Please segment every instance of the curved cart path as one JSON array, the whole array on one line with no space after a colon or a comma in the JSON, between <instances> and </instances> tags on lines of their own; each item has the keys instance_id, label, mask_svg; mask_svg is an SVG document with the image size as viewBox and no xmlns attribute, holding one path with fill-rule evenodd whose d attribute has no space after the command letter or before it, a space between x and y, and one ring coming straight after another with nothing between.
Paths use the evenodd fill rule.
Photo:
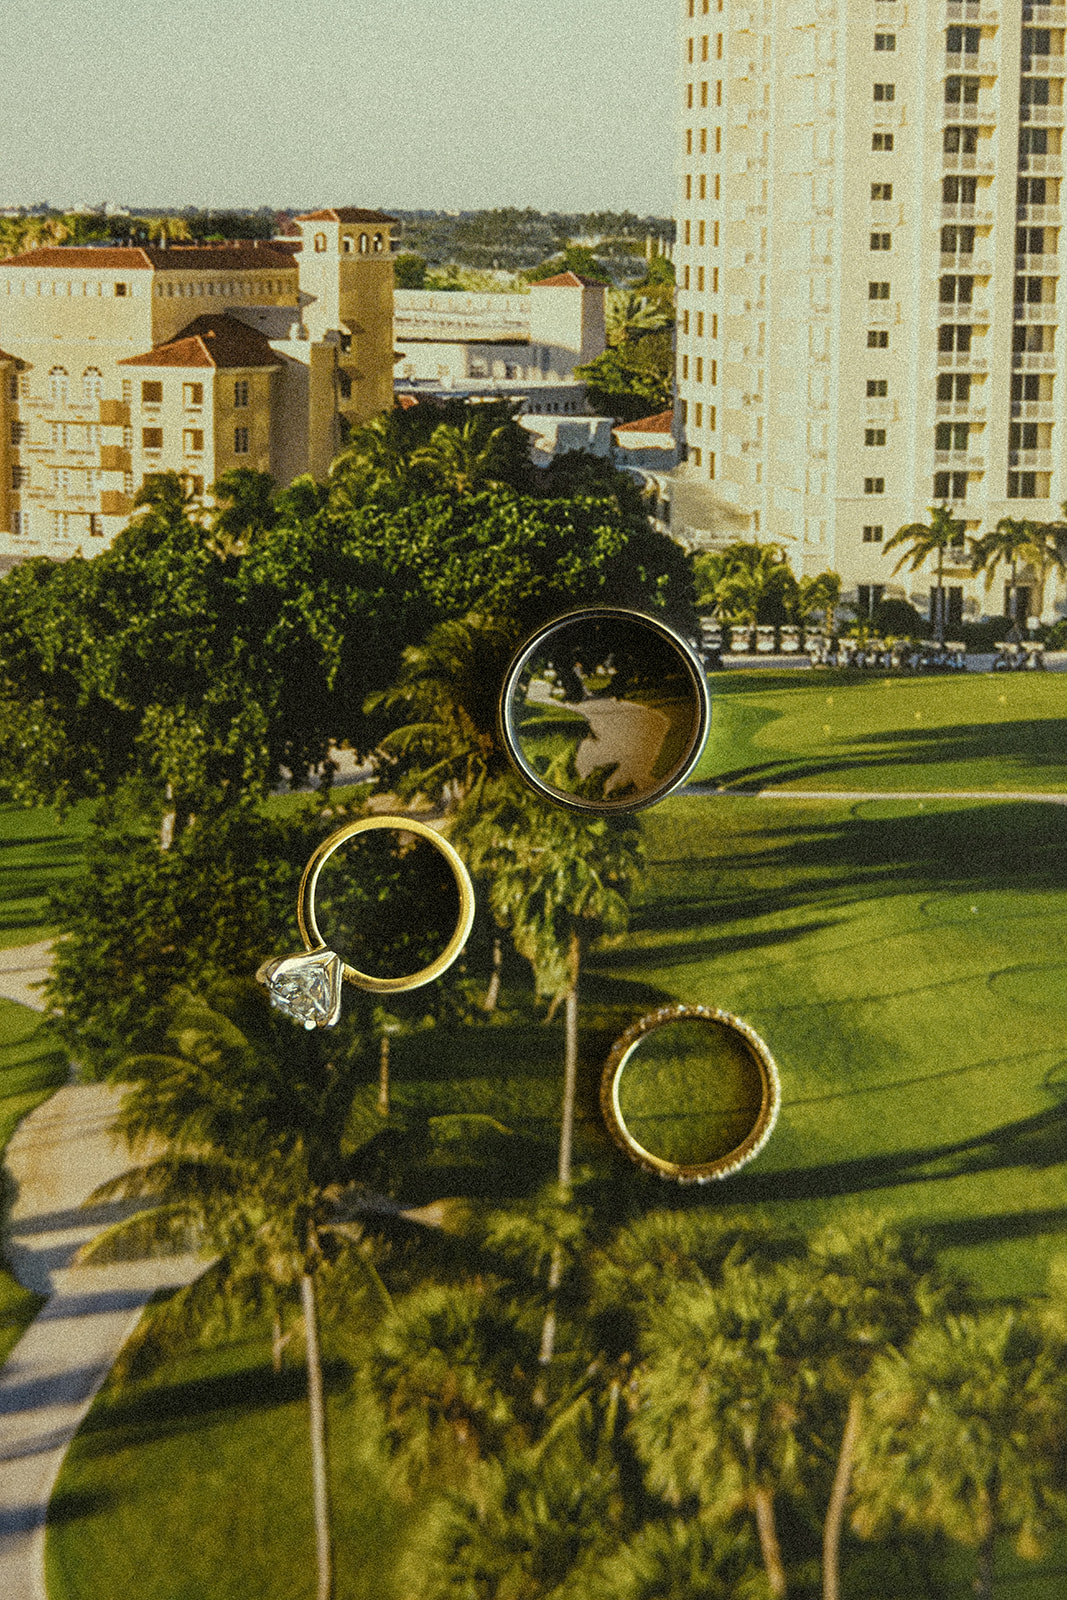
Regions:
<instances>
[{"instance_id":1,"label":"curved cart path","mask_svg":"<svg viewBox=\"0 0 1067 1600\"><path fill-rule=\"evenodd\" d=\"M670 719L660 711L637 702L608 698L593 697L580 703L565 703L565 709L576 712L588 722L591 735L583 739L576 750L575 765L580 778L585 778L598 767L617 762L617 768L608 781L606 792L633 784L636 789L648 792L650 777L670 727Z\"/></svg>"},{"instance_id":2,"label":"curved cart path","mask_svg":"<svg viewBox=\"0 0 1067 1600\"><path fill-rule=\"evenodd\" d=\"M72 1265L77 1249L123 1213L116 1205L83 1206L95 1187L125 1169L128 1155L111 1131L120 1091L106 1084L64 1086L20 1123L7 1148L5 1163L14 1198L7 1224L6 1257L19 1282L49 1298L0 1371L0 1593L4 1600L45 1600L44 1541L47 1506L67 1447L148 1299L157 1289L188 1282L204 1267L193 1257L138 1261L100 1268ZM40 994L31 986L45 976L49 947L45 944L0 952L0 995L41 1009Z\"/></svg>"}]
</instances>

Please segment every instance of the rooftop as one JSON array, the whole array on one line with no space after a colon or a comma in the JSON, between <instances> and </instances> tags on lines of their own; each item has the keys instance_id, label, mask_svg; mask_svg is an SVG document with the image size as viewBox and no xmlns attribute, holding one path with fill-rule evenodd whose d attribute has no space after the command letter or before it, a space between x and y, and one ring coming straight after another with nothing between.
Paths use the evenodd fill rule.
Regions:
<instances>
[{"instance_id":1,"label":"rooftop","mask_svg":"<svg viewBox=\"0 0 1067 1600\"><path fill-rule=\"evenodd\" d=\"M397 225L398 219L380 211L348 207L320 209L310 213L298 215L296 221L329 221L341 223L380 223Z\"/></svg>"},{"instance_id":2,"label":"rooftop","mask_svg":"<svg viewBox=\"0 0 1067 1600\"><path fill-rule=\"evenodd\" d=\"M206 314L197 318L172 339L148 352L122 360L119 364L149 367L210 368L222 369L272 367L279 365L279 359L264 334L227 314Z\"/></svg>"},{"instance_id":3,"label":"rooftop","mask_svg":"<svg viewBox=\"0 0 1067 1600\"><path fill-rule=\"evenodd\" d=\"M0 261L0 265L41 268L67 268L136 271L239 271L270 269L283 270L295 266L291 250L267 241L245 241L236 243L191 245L184 244L132 246L51 246L23 252Z\"/></svg>"},{"instance_id":4,"label":"rooftop","mask_svg":"<svg viewBox=\"0 0 1067 1600\"><path fill-rule=\"evenodd\" d=\"M639 434L654 433L672 435L673 431L673 412L669 409L647 417L619 425L614 429L614 433L632 433Z\"/></svg>"},{"instance_id":5,"label":"rooftop","mask_svg":"<svg viewBox=\"0 0 1067 1600\"><path fill-rule=\"evenodd\" d=\"M547 287L594 287L603 288L608 286L605 281L584 276L568 270L548 278L531 282L531 289Z\"/></svg>"}]
</instances>

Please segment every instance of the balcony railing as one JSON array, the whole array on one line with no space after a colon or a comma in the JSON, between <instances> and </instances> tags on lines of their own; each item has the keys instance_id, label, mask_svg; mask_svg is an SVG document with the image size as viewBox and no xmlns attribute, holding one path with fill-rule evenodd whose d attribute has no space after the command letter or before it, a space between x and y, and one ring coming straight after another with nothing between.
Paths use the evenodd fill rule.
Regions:
<instances>
[{"instance_id":1,"label":"balcony railing","mask_svg":"<svg viewBox=\"0 0 1067 1600\"><path fill-rule=\"evenodd\" d=\"M980 52L973 54L946 51L945 60L946 71L950 73L965 73L972 76L995 77L999 70L999 63L996 57L986 52Z\"/></svg>"},{"instance_id":2,"label":"balcony railing","mask_svg":"<svg viewBox=\"0 0 1067 1600\"><path fill-rule=\"evenodd\" d=\"M1049 301L1034 304L1028 303L1014 305L1013 316L1015 323L1048 325L1055 324L1057 319L1055 302Z\"/></svg>"},{"instance_id":3,"label":"balcony railing","mask_svg":"<svg viewBox=\"0 0 1067 1600\"><path fill-rule=\"evenodd\" d=\"M1060 154L1024 152L1019 155L1018 166L1018 171L1041 175L1063 176L1063 160Z\"/></svg>"},{"instance_id":4,"label":"balcony railing","mask_svg":"<svg viewBox=\"0 0 1067 1600\"><path fill-rule=\"evenodd\" d=\"M1054 459L1054 452L1049 449L1036 449L1032 450L1014 450L1009 452L1009 465L1013 467L1046 471L1053 471Z\"/></svg>"},{"instance_id":5,"label":"balcony railing","mask_svg":"<svg viewBox=\"0 0 1067 1600\"><path fill-rule=\"evenodd\" d=\"M1014 351L1012 355L1012 364L1013 370L1023 372L1052 372L1056 370L1057 364L1057 358L1054 352L1024 352Z\"/></svg>"},{"instance_id":6,"label":"balcony railing","mask_svg":"<svg viewBox=\"0 0 1067 1600\"><path fill-rule=\"evenodd\" d=\"M1063 126L1064 110L1063 104L1049 105L1042 105L1026 103L1020 105L1019 112L1020 123L1027 124L1046 124L1058 126Z\"/></svg>"},{"instance_id":7,"label":"balcony railing","mask_svg":"<svg viewBox=\"0 0 1067 1600\"><path fill-rule=\"evenodd\" d=\"M1011 414L1013 418L1037 421L1044 421L1051 422L1057 419L1053 402L1049 400L1012 400L1011 405Z\"/></svg>"},{"instance_id":8,"label":"balcony railing","mask_svg":"<svg viewBox=\"0 0 1067 1600\"><path fill-rule=\"evenodd\" d=\"M993 267L991 260L973 255L959 254L941 254L940 259L941 269L970 275L977 277L988 277L992 275Z\"/></svg>"},{"instance_id":9,"label":"balcony railing","mask_svg":"<svg viewBox=\"0 0 1067 1600\"><path fill-rule=\"evenodd\" d=\"M992 176L996 171L996 163L993 158L973 153L943 151L943 167L946 172L974 173Z\"/></svg>"},{"instance_id":10,"label":"balcony railing","mask_svg":"<svg viewBox=\"0 0 1067 1600\"><path fill-rule=\"evenodd\" d=\"M967 400L945 400L936 401L936 418L956 418L975 421L985 420L986 415L986 406Z\"/></svg>"},{"instance_id":11,"label":"balcony railing","mask_svg":"<svg viewBox=\"0 0 1067 1600\"><path fill-rule=\"evenodd\" d=\"M999 11L994 7L980 4L977 0L947 0L945 14L948 22L978 22L995 26L999 21Z\"/></svg>"},{"instance_id":12,"label":"balcony railing","mask_svg":"<svg viewBox=\"0 0 1067 1600\"><path fill-rule=\"evenodd\" d=\"M1052 5L1032 5L1024 4L1023 9L1023 24L1046 24L1064 26L1067 21L1067 7Z\"/></svg>"},{"instance_id":13,"label":"balcony railing","mask_svg":"<svg viewBox=\"0 0 1067 1600\"><path fill-rule=\"evenodd\" d=\"M970 222L978 224L992 225L995 215L992 207L964 202L943 202L941 206L941 219L943 223L960 222Z\"/></svg>"},{"instance_id":14,"label":"balcony railing","mask_svg":"<svg viewBox=\"0 0 1067 1600\"><path fill-rule=\"evenodd\" d=\"M1037 204L1017 205L1016 216L1018 221L1033 224L1052 224L1059 225L1061 213L1059 205Z\"/></svg>"},{"instance_id":15,"label":"balcony railing","mask_svg":"<svg viewBox=\"0 0 1067 1600\"><path fill-rule=\"evenodd\" d=\"M1021 58L1021 70L1023 74L1044 77L1056 76L1063 77L1065 69L1065 56L1061 53L1054 55L1035 55Z\"/></svg>"},{"instance_id":16,"label":"balcony railing","mask_svg":"<svg viewBox=\"0 0 1067 1600\"><path fill-rule=\"evenodd\" d=\"M937 365L939 370L952 370L967 371L977 373L986 373L989 368L988 359L967 352L957 351L937 351Z\"/></svg>"}]
</instances>

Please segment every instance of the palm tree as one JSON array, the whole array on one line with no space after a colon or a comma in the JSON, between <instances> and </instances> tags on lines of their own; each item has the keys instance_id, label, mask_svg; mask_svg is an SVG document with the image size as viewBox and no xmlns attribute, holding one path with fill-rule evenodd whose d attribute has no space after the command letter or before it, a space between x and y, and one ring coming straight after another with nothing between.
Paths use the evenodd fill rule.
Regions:
<instances>
[{"instance_id":1,"label":"palm tree","mask_svg":"<svg viewBox=\"0 0 1067 1600\"><path fill-rule=\"evenodd\" d=\"M1058 1340L1050 1344L1037 1321L1011 1307L921 1324L904 1352L889 1351L878 1359L872 1375L871 1425L858 1453L856 1528L869 1536L900 1522L903 1526L939 1533L978 1549L975 1594L982 1600L993 1600L997 1538L1011 1535L1022 1558L1037 1558L1053 1527L1062 1525L1063 1425Z\"/></svg>"},{"instance_id":2,"label":"palm tree","mask_svg":"<svg viewBox=\"0 0 1067 1600\"><path fill-rule=\"evenodd\" d=\"M235 985L211 1002L178 991L169 1033L174 1053L133 1057L121 1069L133 1081L122 1102L118 1127L140 1160L131 1170L99 1189L93 1198L152 1200L156 1208L106 1230L92 1245L91 1259L100 1261L135 1244L167 1249L177 1240L219 1258L214 1272L225 1281L258 1289L266 1279L276 1320L295 1292L299 1295L306 1349L318 1600L330 1600L333 1584L326 1468L326 1427L315 1285L323 1266L343 1252L371 1283L378 1308L390 1306L388 1294L370 1263L350 1245L361 1233L346 1217L343 1201L354 1193L360 1157L345 1141L357 1085L351 1073L326 1060L323 1042L272 1014L261 991Z\"/></svg>"},{"instance_id":3,"label":"palm tree","mask_svg":"<svg viewBox=\"0 0 1067 1600\"><path fill-rule=\"evenodd\" d=\"M744 1509L753 1515L768 1586L777 1600L787 1593L787 1577L776 1524L776 1497L800 1486L802 1455L797 1428L811 1376L793 1338L794 1284L789 1269L742 1262L725 1266L720 1285L711 1291L686 1284L665 1289L658 1317L644 1336L641 1360L635 1375L636 1407L630 1428L650 1483L674 1505L693 1497L707 1514L722 1518Z\"/></svg>"},{"instance_id":4,"label":"palm tree","mask_svg":"<svg viewBox=\"0 0 1067 1600\"><path fill-rule=\"evenodd\" d=\"M433 802L445 801L454 809L476 805L486 780L502 770L504 763L497 733L498 689L519 638L511 622L472 614L437 624L423 644L406 648L395 685L370 696L363 709L401 715L403 723L379 741L378 750L385 756L390 785L404 800L420 793Z\"/></svg>"},{"instance_id":5,"label":"palm tree","mask_svg":"<svg viewBox=\"0 0 1067 1600\"><path fill-rule=\"evenodd\" d=\"M509 929L517 952L532 964L538 996L550 1000L550 1015L562 1001L565 1015L564 1079L557 1177L562 1200L570 1196L578 1055L578 991L583 955L598 936L622 933L628 921L628 905L644 861L639 828L632 818L616 815L587 817L546 804L516 779L508 777L486 786L479 814L464 829L470 868L488 879L488 904L499 926ZM553 1356L556 1322L553 1298L561 1282L564 1258L558 1249L553 1255L548 1274L550 1301L543 1327L540 1362L546 1368Z\"/></svg>"},{"instance_id":6,"label":"palm tree","mask_svg":"<svg viewBox=\"0 0 1067 1600\"><path fill-rule=\"evenodd\" d=\"M962 544L966 523L953 517L947 504L930 508L930 522L926 524L916 522L902 526L885 543L884 550L905 547L893 570L895 575L907 563L909 571L916 572L931 556L936 555L936 575L934 627L935 639L940 644L944 643L946 621L943 574L945 552L950 546Z\"/></svg>"},{"instance_id":7,"label":"palm tree","mask_svg":"<svg viewBox=\"0 0 1067 1600\"><path fill-rule=\"evenodd\" d=\"M821 614L826 634L832 634L834 630L834 615L840 600L842 581L840 575L832 571L827 571L814 576L802 576L799 580L796 606L797 618L805 626L812 616Z\"/></svg>"},{"instance_id":8,"label":"palm tree","mask_svg":"<svg viewBox=\"0 0 1067 1600\"><path fill-rule=\"evenodd\" d=\"M149 240L155 242L168 242L174 240L188 240L193 236L188 222L184 217L170 215L145 219L144 224Z\"/></svg>"},{"instance_id":9,"label":"palm tree","mask_svg":"<svg viewBox=\"0 0 1067 1600\"><path fill-rule=\"evenodd\" d=\"M657 331L669 326L673 320L670 304L632 289L614 289L609 291L607 310L608 345L616 345L639 337L645 333Z\"/></svg>"},{"instance_id":10,"label":"palm tree","mask_svg":"<svg viewBox=\"0 0 1067 1600\"><path fill-rule=\"evenodd\" d=\"M446 491L459 495L468 495L512 481L517 467L528 454L529 436L524 433L519 444L520 461L516 462L516 424L509 418L502 421L480 415L482 408L476 408L460 423L442 422L436 427L427 442L413 452L412 465L423 469L436 492Z\"/></svg>"},{"instance_id":11,"label":"palm tree","mask_svg":"<svg viewBox=\"0 0 1067 1600\"><path fill-rule=\"evenodd\" d=\"M781 545L738 541L719 551L699 554L694 562L698 610L710 608L713 614L726 620L754 627L758 621L783 622L796 611L798 588L785 551Z\"/></svg>"},{"instance_id":12,"label":"palm tree","mask_svg":"<svg viewBox=\"0 0 1067 1600\"><path fill-rule=\"evenodd\" d=\"M352 432L345 448L332 464L330 470L330 504L336 510L357 509L367 504L391 504L403 499L419 475L412 462L413 454L423 440L427 425L417 409L407 413L399 408L375 417Z\"/></svg>"},{"instance_id":13,"label":"palm tree","mask_svg":"<svg viewBox=\"0 0 1067 1600\"><path fill-rule=\"evenodd\" d=\"M274 527L280 518L275 503L276 484L270 474L243 467L229 469L211 485L210 492L215 502L208 519L216 547L221 554L244 554L255 536Z\"/></svg>"},{"instance_id":14,"label":"palm tree","mask_svg":"<svg viewBox=\"0 0 1067 1600\"><path fill-rule=\"evenodd\" d=\"M998 566L1009 566L1011 573L1008 590L1008 611L1014 631L1019 627L1019 563L1040 566L1045 559L1040 522L1030 522L1029 517L1002 517L992 531L971 542L971 571L985 574L985 590L991 590Z\"/></svg>"},{"instance_id":15,"label":"palm tree","mask_svg":"<svg viewBox=\"0 0 1067 1600\"><path fill-rule=\"evenodd\" d=\"M840 1600L840 1547L847 1501L867 1403L867 1379L876 1357L889 1347L901 1348L922 1320L946 1304L952 1290L935 1276L932 1255L922 1242L904 1237L891 1224L869 1215L828 1225L810 1240L808 1257L797 1265L796 1335L806 1343L810 1359L819 1367L820 1387L845 1406L823 1534L823 1600Z\"/></svg>"}]
</instances>

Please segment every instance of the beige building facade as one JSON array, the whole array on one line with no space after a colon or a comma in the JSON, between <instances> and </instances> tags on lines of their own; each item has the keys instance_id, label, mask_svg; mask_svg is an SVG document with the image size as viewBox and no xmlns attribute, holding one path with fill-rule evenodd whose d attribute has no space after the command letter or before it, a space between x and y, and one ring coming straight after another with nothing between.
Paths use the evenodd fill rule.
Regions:
<instances>
[{"instance_id":1,"label":"beige building facade","mask_svg":"<svg viewBox=\"0 0 1067 1600\"><path fill-rule=\"evenodd\" d=\"M673 527L687 543L712 544L738 536L781 541L800 573L835 568L861 611L883 594L905 595L926 610L933 570L893 575L898 554L883 545L905 523L929 520L929 507L947 503L975 536L1005 517L1059 521L1067 489L1062 387L1067 381L1066 295L1058 291L1061 212L1065 7L1024 4L1004 8L978 0L784 0L679 0L677 429L687 457L675 480ZM949 563L949 621L1004 609L1002 574L991 594L967 569L961 554ZM1062 591L1048 583L1043 598L1046 617L1062 609ZM1038 574L1023 576L1031 612L1040 604Z\"/></svg>"},{"instance_id":2,"label":"beige building facade","mask_svg":"<svg viewBox=\"0 0 1067 1600\"><path fill-rule=\"evenodd\" d=\"M135 494L148 474L176 470L199 499L225 471L241 465L268 472L283 485L305 471L322 480L351 428L392 404L392 239L397 224L382 213L351 208L315 212L298 219L301 240L163 247L43 248L0 262L0 559L6 564L32 554L91 554L109 544L131 515Z\"/></svg>"}]
</instances>

